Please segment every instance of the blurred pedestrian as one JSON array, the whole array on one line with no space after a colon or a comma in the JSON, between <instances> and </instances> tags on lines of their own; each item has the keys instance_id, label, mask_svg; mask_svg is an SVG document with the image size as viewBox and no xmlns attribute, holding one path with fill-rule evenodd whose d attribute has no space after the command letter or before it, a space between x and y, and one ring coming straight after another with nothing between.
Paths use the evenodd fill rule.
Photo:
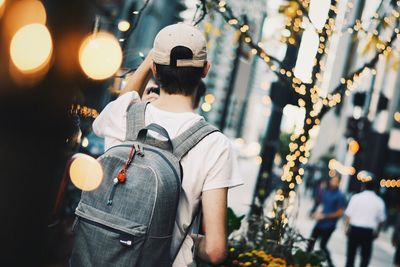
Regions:
<instances>
[{"instance_id":1,"label":"blurred pedestrian","mask_svg":"<svg viewBox=\"0 0 400 267\"><path fill-rule=\"evenodd\" d=\"M397 214L397 218L394 226L394 230L392 238L392 244L395 246L396 250L394 258L394 266L396 267L400 267L400 214Z\"/></svg>"},{"instance_id":2,"label":"blurred pedestrian","mask_svg":"<svg viewBox=\"0 0 400 267\"><path fill-rule=\"evenodd\" d=\"M346 231L348 238L346 267L353 267L356 254L359 247L361 247L361 261L360 266L364 267L368 266L372 252L372 244L374 239L378 236L381 226L385 219L385 205L382 199L375 193L376 187L376 181L372 179L363 184L363 191L352 196L345 212L346 218Z\"/></svg>"},{"instance_id":3,"label":"blurred pedestrian","mask_svg":"<svg viewBox=\"0 0 400 267\"><path fill-rule=\"evenodd\" d=\"M312 215L322 203L322 199L324 191L327 189L329 183L329 179L320 179L316 184L314 190L313 196L314 200L314 204L310 212L310 215Z\"/></svg>"},{"instance_id":4,"label":"blurred pedestrian","mask_svg":"<svg viewBox=\"0 0 400 267\"><path fill-rule=\"evenodd\" d=\"M317 209L311 216L318 221L317 222L313 229L308 247L309 253L313 249L315 242L320 238L320 249L324 252L329 266L332 267L334 266L330 256L330 253L327 247L327 244L332 234L336 228L337 221L343 214L346 202L344 195L339 189L340 178L337 174L329 180L329 187L322 192L321 210Z\"/></svg>"}]
</instances>

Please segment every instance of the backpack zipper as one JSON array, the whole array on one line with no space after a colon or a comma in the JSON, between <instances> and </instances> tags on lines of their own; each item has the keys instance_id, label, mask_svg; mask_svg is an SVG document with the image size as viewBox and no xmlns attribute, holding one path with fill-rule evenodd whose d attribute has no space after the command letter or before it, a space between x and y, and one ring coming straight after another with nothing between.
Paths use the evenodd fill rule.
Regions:
<instances>
[{"instance_id":1,"label":"backpack zipper","mask_svg":"<svg viewBox=\"0 0 400 267\"><path fill-rule=\"evenodd\" d=\"M117 176L118 177L114 178L113 183L114 183L111 189L110 196L109 194L109 198L107 201L107 205L110 206L113 204L113 200L117 186L117 185L121 183L125 183L127 170L130 165L132 162L136 154L136 148L133 144L127 160L125 163L124 167L119 171Z\"/></svg>"},{"instance_id":2,"label":"backpack zipper","mask_svg":"<svg viewBox=\"0 0 400 267\"><path fill-rule=\"evenodd\" d=\"M115 193L118 183L118 182L117 178L114 178L113 183L114 183L111 189L108 200L107 201L107 205L110 206L113 204L113 200Z\"/></svg>"},{"instance_id":3,"label":"backpack zipper","mask_svg":"<svg viewBox=\"0 0 400 267\"><path fill-rule=\"evenodd\" d=\"M182 181L178 175L176 171L169 160L161 153L158 151L154 149L146 147L144 147L138 151L141 157L142 157L145 155L141 152L144 151L150 151L159 155L167 164L171 169L172 170L177 181L178 186L177 195L177 204L179 201L180 193L181 189ZM110 197L107 203L107 205L112 205L112 200L111 196L113 197L115 193L117 183L115 183L115 178L114 180L114 184L112 188L110 193ZM119 147L131 147L131 145L124 144L120 144L112 147L105 151L105 153L114 148ZM108 204L110 200L111 200L111 204Z\"/></svg>"},{"instance_id":4,"label":"backpack zipper","mask_svg":"<svg viewBox=\"0 0 400 267\"><path fill-rule=\"evenodd\" d=\"M128 246L132 246L135 236L131 234L129 234L125 232L111 227L95 221L90 220L86 218L82 217L79 216L79 220L81 220L84 222L94 226L120 235L119 242L124 245ZM129 237L131 238L126 238Z\"/></svg>"}]
</instances>

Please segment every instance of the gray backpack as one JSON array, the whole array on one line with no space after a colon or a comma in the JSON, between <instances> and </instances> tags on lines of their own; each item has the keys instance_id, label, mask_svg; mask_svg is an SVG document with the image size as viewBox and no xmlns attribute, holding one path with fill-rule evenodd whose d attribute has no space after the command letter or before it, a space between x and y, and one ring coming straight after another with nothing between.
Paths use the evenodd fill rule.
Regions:
<instances>
[{"instance_id":1,"label":"gray backpack","mask_svg":"<svg viewBox=\"0 0 400 267\"><path fill-rule=\"evenodd\" d=\"M126 140L121 144L113 147L108 150L98 159L103 168L104 177L102 183L96 190L82 193L81 199L76 210L77 218L74 225L75 239L70 261L70 266L98 267L103 266L131 266L156 267L170 266L174 260L180 248L171 254L171 241L179 199L183 174L180 161L187 152L208 135L219 130L202 120L171 141L166 130L157 124L151 124L146 127L144 117L147 103L130 104L127 115L127 131ZM166 141L159 140L147 135L148 130L156 132L164 137Z\"/></svg>"}]
</instances>

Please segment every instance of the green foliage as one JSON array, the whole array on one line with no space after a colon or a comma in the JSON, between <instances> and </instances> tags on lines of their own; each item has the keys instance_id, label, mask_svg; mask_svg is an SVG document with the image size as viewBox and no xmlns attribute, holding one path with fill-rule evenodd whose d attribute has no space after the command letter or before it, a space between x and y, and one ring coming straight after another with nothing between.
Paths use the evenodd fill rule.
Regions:
<instances>
[{"instance_id":1,"label":"green foliage","mask_svg":"<svg viewBox=\"0 0 400 267\"><path fill-rule=\"evenodd\" d=\"M323 267L322 263L325 261L325 257L322 251L308 252L298 249L295 254L295 260L296 266L301 267L313 266L314 267Z\"/></svg>"},{"instance_id":2,"label":"green foliage","mask_svg":"<svg viewBox=\"0 0 400 267\"><path fill-rule=\"evenodd\" d=\"M232 210L228 212L228 224L230 220L231 229L241 229L233 233L229 242L229 252L227 261L222 266L294 266L299 267L312 266L321 267L325 259L322 253L318 251L306 252L304 248L308 245L308 239L305 238L286 222L282 219L285 213L284 204L276 204L273 211L273 216L264 216L262 207L252 207L252 211L245 221L247 224L244 229L240 227L243 217L237 217Z\"/></svg>"},{"instance_id":3,"label":"green foliage","mask_svg":"<svg viewBox=\"0 0 400 267\"><path fill-rule=\"evenodd\" d=\"M280 140L278 149L277 153L278 153L283 161L284 162L286 162L285 157L290 154L290 152L289 145L291 141L290 138L292 134L283 132L283 133L280 134Z\"/></svg>"},{"instance_id":4,"label":"green foliage","mask_svg":"<svg viewBox=\"0 0 400 267\"><path fill-rule=\"evenodd\" d=\"M240 228L242 219L246 216L245 215L239 216L236 215L232 209L228 207L227 215L228 219L228 235L232 233L234 231L239 229Z\"/></svg>"}]
</instances>

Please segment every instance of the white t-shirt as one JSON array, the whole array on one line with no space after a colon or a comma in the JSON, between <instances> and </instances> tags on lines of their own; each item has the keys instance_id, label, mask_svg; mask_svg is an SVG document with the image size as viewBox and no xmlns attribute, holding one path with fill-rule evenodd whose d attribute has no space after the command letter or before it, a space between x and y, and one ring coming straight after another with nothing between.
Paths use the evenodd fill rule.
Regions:
<instances>
[{"instance_id":1,"label":"white t-shirt","mask_svg":"<svg viewBox=\"0 0 400 267\"><path fill-rule=\"evenodd\" d=\"M354 226L373 229L373 230L377 230L378 225L385 220L385 205L382 199L373 192L369 190L366 190L362 192L352 196L347 207L344 214L350 218L349 224Z\"/></svg>"},{"instance_id":2,"label":"white t-shirt","mask_svg":"<svg viewBox=\"0 0 400 267\"><path fill-rule=\"evenodd\" d=\"M239 176L239 172L236 157L231 143L229 139L219 132L214 132L201 141L182 158L181 162L184 175L183 180L182 189L174 231L172 245L172 251L177 248L183 237L183 229L189 225L198 208L202 192L209 190L221 188L229 188L243 184L242 180ZM107 105L93 123L93 129L97 136L105 137L105 150L120 143L125 139L126 129L126 111L129 104L135 99L139 99L137 92L129 92L121 96ZM175 138L203 117L192 112L186 112L178 113L161 110L150 104L146 107L145 118L145 124L155 123L158 124L166 129L171 139ZM193 239L188 235L172 267L179 267L194 266L192 253Z\"/></svg>"}]
</instances>

